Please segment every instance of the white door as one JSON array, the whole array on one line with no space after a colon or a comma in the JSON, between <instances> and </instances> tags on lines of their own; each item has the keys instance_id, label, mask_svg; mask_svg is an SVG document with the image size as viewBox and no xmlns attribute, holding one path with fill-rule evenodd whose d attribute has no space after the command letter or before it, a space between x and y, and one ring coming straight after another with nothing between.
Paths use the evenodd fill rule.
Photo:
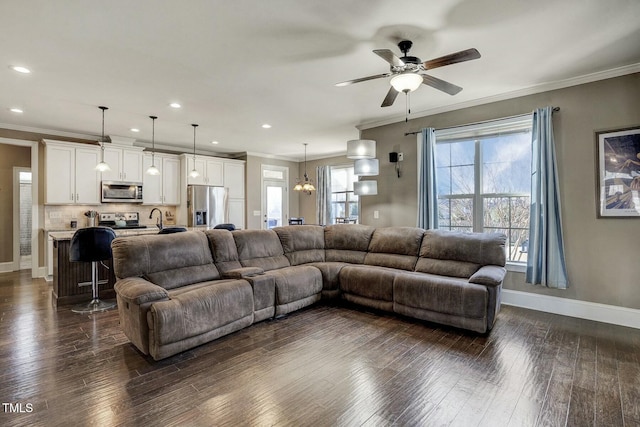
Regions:
<instances>
[{"instance_id":1,"label":"white door","mask_svg":"<svg viewBox=\"0 0 640 427\"><path fill-rule=\"evenodd\" d=\"M288 223L288 197L286 184L282 181L264 180L263 183L263 229L269 229L285 225Z\"/></svg>"}]
</instances>

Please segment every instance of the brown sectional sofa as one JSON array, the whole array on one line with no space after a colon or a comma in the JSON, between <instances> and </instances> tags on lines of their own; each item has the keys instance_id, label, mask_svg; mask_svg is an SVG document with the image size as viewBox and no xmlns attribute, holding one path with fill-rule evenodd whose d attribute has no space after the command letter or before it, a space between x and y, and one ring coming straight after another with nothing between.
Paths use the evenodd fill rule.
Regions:
<instances>
[{"instance_id":1,"label":"brown sectional sofa","mask_svg":"<svg viewBox=\"0 0 640 427\"><path fill-rule=\"evenodd\" d=\"M405 227L376 228L364 225L341 224L323 227L310 225L280 227L272 230L210 230L161 235L145 235L116 238L112 244L120 322L126 335L139 350L158 360L215 339L266 319L287 314L322 300L343 299L355 304L484 333L492 328L499 310L501 288L505 273L505 236L500 234L461 233Z\"/></svg>"}]
</instances>

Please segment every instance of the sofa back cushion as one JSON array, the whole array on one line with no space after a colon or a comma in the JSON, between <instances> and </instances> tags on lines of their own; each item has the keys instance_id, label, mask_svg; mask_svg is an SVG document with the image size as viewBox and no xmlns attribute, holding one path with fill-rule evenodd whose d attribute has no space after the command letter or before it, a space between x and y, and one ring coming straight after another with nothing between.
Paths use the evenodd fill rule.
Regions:
<instances>
[{"instance_id":1,"label":"sofa back cushion","mask_svg":"<svg viewBox=\"0 0 640 427\"><path fill-rule=\"evenodd\" d=\"M470 278L481 266L492 265L505 266L506 260L505 246L506 236L500 233L467 233L443 230L426 230L424 236L420 250L420 256L414 271L448 276Z\"/></svg>"},{"instance_id":2,"label":"sofa back cushion","mask_svg":"<svg viewBox=\"0 0 640 427\"><path fill-rule=\"evenodd\" d=\"M415 267L419 252L424 230L420 228L410 227L384 227L375 230L371 239L365 260L365 264L381 266L412 271Z\"/></svg>"},{"instance_id":3,"label":"sofa back cushion","mask_svg":"<svg viewBox=\"0 0 640 427\"><path fill-rule=\"evenodd\" d=\"M119 237L112 242L113 261L114 271L117 278L136 277L143 277L155 284L167 289L171 289L199 282L219 279L220 275L213 261L206 237L202 232L196 231L159 235L146 235Z\"/></svg>"},{"instance_id":4,"label":"sofa back cushion","mask_svg":"<svg viewBox=\"0 0 640 427\"><path fill-rule=\"evenodd\" d=\"M329 262L344 262L356 264L363 264L369 245L375 227L357 224L337 224L324 227L325 255L325 260Z\"/></svg>"},{"instance_id":5,"label":"sofa back cushion","mask_svg":"<svg viewBox=\"0 0 640 427\"><path fill-rule=\"evenodd\" d=\"M315 262L321 262L325 261L324 240L324 231L321 226L313 225L296 225L294 226L277 227L273 229L279 237L284 254L288 259L291 265L297 265Z\"/></svg>"},{"instance_id":6,"label":"sofa back cushion","mask_svg":"<svg viewBox=\"0 0 640 427\"><path fill-rule=\"evenodd\" d=\"M230 270L237 269L243 267L240 263L235 242L231 231L224 229L211 229L206 231L203 233L207 236L214 263L218 269L223 274Z\"/></svg>"},{"instance_id":7,"label":"sofa back cushion","mask_svg":"<svg viewBox=\"0 0 640 427\"><path fill-rule=\"evenodd\" d=\"M272 230L237 230L232 233L236 245L239 261L243 267L258 267L266 271L282 268L290 266L289 260L284 255L283 249L277 234Z\"/></svg>"}]
</instances>

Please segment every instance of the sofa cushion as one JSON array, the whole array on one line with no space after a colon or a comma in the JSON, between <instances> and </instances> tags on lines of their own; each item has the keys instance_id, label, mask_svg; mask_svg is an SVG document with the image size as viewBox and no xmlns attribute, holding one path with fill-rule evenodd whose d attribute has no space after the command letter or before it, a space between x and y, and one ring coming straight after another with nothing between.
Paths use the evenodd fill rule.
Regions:
<instances>
[{"instance_id":1,"label":"sofa cushion","mask_svg":"<svg viewBox=\"0 0 640 427\"><path fill-rule=\"evenodd\" d=\"M279 237L284 253L292 266L315 262L321 262L325 260L324 241L324 231L321 226L311 225L302 225L300 226L277 227L273 229Z\"/></svg>"},{"instance_id":2,"label":"sofa cushion","mask_svg":"<svg viewBox=\"0 0 640 427\"><path fill-rule=\"evenodd\" d=\"M211 229L204 232L207 237L214 262L220 273L225 273L230 270L234 270L242 267L239 260L237 249L232 233L228 230L224 229Z\"/></svg>"},{"instance_id":3,"label":"sofa cushion","mask_svg":"<svg viewBox=\"0 0 640 427\"><path fill-rule=\"evenodd\" d=\"M319 270L313 266L303 265L298 266L293 266L269 271L264 274L275 277L276 299L276 305L281 305L300 300L313 295L320 294L322 290L322 276Z\"/></svg>"},{"instance_id":4,"label":"sofa cushion","mask_svg":"<svg viewBox=\"0 0 640 427\"><path fill-rule=\"evenodd\" d=\"M469 283L464 279L421 273L400 273L395 279L393 288L394 302L408 307L453 315L457 316L483 319L487 317L488 297L488 291L486 286Z\"/></svg>"},{"instance_id":5,"label":"sofa cushion","mask_svg":"<svg viewBox=\"0 0 640 427\"><path fill-rule=\"evenodd\" d=\"M420 228L408 227L387 227L385 228L378 228L374 232L369 245L368 252L365 258L365 264L392 268L404 270L413 271L416 263L421 243L424 230Z\"/></svg>"},{"instance_id":6,"label":"sofa cushion","mask_svg":"<svg viewBox=\"0 0 640 427\"><path fill-rule=\"evenodd\" d=\"M372 235L375 229L374 227L358 224L337 224L324 227L325 255L325 260L329 262L344 262L354 264L363 264L369 245Z\"/></svg>"},{"instance_id":7,"label":"sofa cushion","mask_svg":"<svg viewBox=\"0 0 640 427\"><path fill-rule=\"evenodd\" d=\"M356 295L370 299L389 302L393 301L393 284L395 276L399 274L398 270L390 268L371 266L350 265L342 268L339 273L340 287L343 293Z\"/></svg>"},{"instance_id":8,"label":"sofa cushion","mask_svg":"<svg viewBox=\"0 0 640 427\"><path fill-rule=\"evenodd\" d=\"M467 233L443 230L426 230L424 236L420 250L420 258L416 264L415 271L448 276L469 278L483 265L496 265L504 267L506 260L505 246L506 236L499 233Z\"/></svg>"},{"instance_id":9,"label":"sofa cushion","mask_svg":"<svg viewBox=\"0 0 640 427\"><path fill-rule=\"evenodd\" d=\"M176 342L211 331L248 316L253 316L254 305L253 300L253 293L250 284L243 280L231 280L214 282L174 295L171 300L158 302L152 305L148 319L150 329L154 330L155 343L159 345L164 345Z\"/></svg>"},{"instance_id":10,"label":"sofa cushion","mask_svg":"<svg viewBox=\"0 0 640 427\"><path fill-rule=\"evenodd\" d=\"M272 230L238 230L233 232L233 238L234 238L240 263L244 267L259 267L266 271L282 268L290 266L289 260L284 255L283 249L277 234Z\"/></svg>"},{"instance_id":11,"label":"sofa cushion","mask_svg":"<svg viewBox=\"0 0 640 427\"><path fill-rule=\"evenodd\" d=\"M145 235L121 237L116 238L112 243L114 270L117 278L136 277L144 277L148 280L166 289L170 289L204 281L220 279L220 274L213 263L213 259L205 235L198 231L187 231L189 232L159 235Z\"/></svg>"}]
</instances>

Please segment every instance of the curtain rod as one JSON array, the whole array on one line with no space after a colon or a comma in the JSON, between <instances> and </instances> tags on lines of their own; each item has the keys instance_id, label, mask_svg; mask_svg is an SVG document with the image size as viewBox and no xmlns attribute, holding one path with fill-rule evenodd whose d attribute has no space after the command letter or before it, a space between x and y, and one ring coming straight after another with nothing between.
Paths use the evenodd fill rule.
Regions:
<instances>
[{"instance_id":1,"label":"curtain rod","mask_svg":"<svg viewBox=\"0 0 640 427\"><path fill-rule=\"evenodd\" d=\"M436 131L440 131L454 128L459 127L469 126L482 124L500 120L511 119L522 117L529 115L530 113L525 114L517 115L502 118L498 119L494 119L482 121L460 125L452 126L436 129ZM422 132L422 130L418 130L420 131L406 132L405 131L404 136L414 135L418 134ZM552 112L560 111L560 107L553 107Z\"/></svg>"}]
</instances>

